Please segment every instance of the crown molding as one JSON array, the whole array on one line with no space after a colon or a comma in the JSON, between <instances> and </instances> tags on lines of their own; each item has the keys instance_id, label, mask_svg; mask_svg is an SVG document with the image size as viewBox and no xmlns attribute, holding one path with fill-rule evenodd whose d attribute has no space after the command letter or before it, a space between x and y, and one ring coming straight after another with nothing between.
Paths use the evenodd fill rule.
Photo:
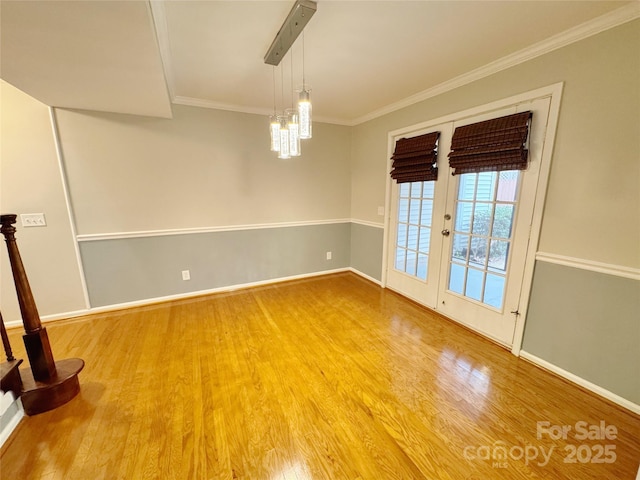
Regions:
<instances>
[{"instance_id":1,"label":"crown molding","mask_svg":"<svg viewBox=\"0 0 640 480\"><path fill-rule=\"evenodd\" d=\"M574 27L521 50L447 81L428 89L355 119L350 124L354 126L393 112L447 92L533 59L589 37L636 19L640 17L640 2L637 1Z\"/></svg>"}]
</instances>

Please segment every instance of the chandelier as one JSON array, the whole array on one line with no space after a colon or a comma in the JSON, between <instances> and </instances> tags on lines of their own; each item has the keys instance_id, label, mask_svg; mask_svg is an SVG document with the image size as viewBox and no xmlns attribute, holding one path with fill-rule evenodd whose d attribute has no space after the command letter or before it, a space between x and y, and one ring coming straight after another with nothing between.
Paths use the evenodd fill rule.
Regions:
<instances>
[{"instance_id":1,"label":"chandelier","mask_svg":"<svg viewBox=\"0 0 640 480\"><path fill-rule=\"evenodd\" d=\"M310 95L311 90L306 83L304 66L304 28L317 9L317 2L310 0L297 0L274 39L264 58L265 63L273 66L273 94L274 104L273 113L270 117L270 139L271 151L278 152L278 157L284 159L301 155L301 140L312 138L312 111ZM276 78L275 69L280 63L301 33L303 34L302 41L302 85L296 92L298 96L297 105L293 106L293 57L291 61L291 72L292 102L289 108L284 108L284 73L281 67L282 110L278 112L276 106Z\"/></svg>"}]
</instances>

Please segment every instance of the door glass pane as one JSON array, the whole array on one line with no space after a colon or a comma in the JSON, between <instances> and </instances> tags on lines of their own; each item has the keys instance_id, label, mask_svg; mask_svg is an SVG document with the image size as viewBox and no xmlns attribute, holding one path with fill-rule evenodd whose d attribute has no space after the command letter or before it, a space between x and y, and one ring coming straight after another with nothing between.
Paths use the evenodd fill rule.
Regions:
<instances>
[{"instance_id":1,"label":"door glass pane","mask_svg":"<svg viewBox=\"0 0 640 480\"><path fill-rule=\"evenodd\" d=\"M491 209L492 205L489 203L476 203L475 205L473 217L473 233L479 235L488 235L491 218Z\"/></svg>"},{"instance_id":2,"label":"door glass pane","mask_svg":"<svg viewBox=\"0 0 640 480\"><path fill-rule=\"evenodd\" d=\"M506 272L506 264L508 252L509 242L507 241L495 240L491 240L491 247L490 249L488 266L489 266L491 270L497 271Z\"/></svg>"},{"instance_id":3,"label":"door glass pane","mask_svg":"<svg viewBox=\"0 0 640 480\"><path fill-rule=\"evenodd\" d=\"M477 174L474 173L470 174L464 174L459 177L459 191L458 200L475 200L475 187L477 178Z\"/></svg>"},{"instance_id":4,"label":"door glass pane","mask_svg":"<svg viewBox=\"0 0 640 480\"><path fill-rule=\"evenodd\" d=\"M456 211L455 230L461 232L470 232L472 214L474 205L473 202L460 201L457 206Z\"/></svg>"},{"instance_id":5,"label":"door glass pane","mask_svg":"<svg viewBox=\"0 0 640 480\"><path fill-rule=\"evenodd\" d=\"M421 254L419 254L418 256L417 271L417 277L423 280L426 280L427 276L428 266L428 259L427 255Z\"/></svg>"},{"instance_id":6,"label":"door glass pane","mask_svg":"<svg viewBox=\"0 0 640 480\"><path fill-rule=\"evenodd\" d=\"M406 198L400 198L399 202L398 213L398 221L401 222L407 222L409 209L409 200Z\"/></svg>"},{"instance_id":7,"label":"door glass pane","mask_svg":"<svg viewBox=\"0 0 640 480\"><path fill-rule=\"evenodd\" d=\"M471 236L471 243L469 251L469 263L476 267L484 268L487 256L487 247L488 239L485 237Z\"/></svg>"},{"instance_id":8,"label":"door glass pane","mask_svg":"<svg viewBox=\"0 0 640 480\"><path fill-rule=\"evenodd\" d=\"M418 227L414 225L409 225L408 232L407 244L407 248L415 251L417 250L418 238Z\"/></svg>"},{"instance_id":9,"label":"door glass pane","mask_svg":"<svg viewBox=\"0 0 640 480\"><path fill-rule=\"evenodd\" d=\"M520 178L520 171L508 171L460 175L456 202L453 237L450 264L449 290L453 292L484 303L489 306L499 309L503 308L507 269L515 219L517 195Z\"/></svg>"},{"instance_id":10,"label":"door glass pane","mask_svg":"<svg viewBox=\"0 0 640 480\"><path fill-rule=\"evenodd\" d=\"M477 190L475 199L478 201L489 201L493 200L497 177L497 172L483 172L478 174L477 185Z\"/></svg>"},{"instance_id":11,"label":"door glass pane","mask_svg":"<svg viewBox=\"0 0 640 480\"><path fill-rule=\"evenodd\" d=\"M429 182L424 182L423 189L423 198L428 199L434 199L435 182L431 181Z\"/></svg>"},{"instance_id":12,"label":"door glass pane","mask_svg":"<svg viewBox=\"0 0 640 480\"><path fill-rule=\"evenodd\" d=\"M467 272L467 279L465 292L465 296L469 297L476 300L480 301L482 297L483 280L484 272L474 269L470 268Z\"/></svg>"},{"instance_id":13,"label":"door glass pane","mask_svg":"<svg viewBox=\"0 0 640 480\"><path fill-rule=\"evenodd\" d=\"M510 238L514 217L514 204L498 204L496 207L493 223L492 234L493 237L504 238Z\"/></svg>"},{"instance_id":14,"label":"door glass pane","mask_svg":"<svg viewBox=\"0 0 640 480\"><path fill-rule=\"evenodd\" d=\"M497 201L512 202L516 201L519 171L504 171L499 174Z\"/></svg>"},{"instance_id":15,"label":"door glass pane","mask_svg":"<svg viewBox=\"0 0 640 480\"><path fill-rule=\"evenodd\" d=\"M422 202L421 215L421 225L431 225L432 221L433 201L431 200L424 200L424 198Z\"/></svg>"},{"instance_id":16,"label":"door glass pane","mask_svg":"<svg viewBox=\"0 0 640 480\"><path fill-rule=\"evenodd\" d=\"M397 244L398 247L406 248L407 244L407 224L405 223L398 223L398 227Z\"/></svg>"},{"instance_id":17,"label":"door glass pane","mask_svg":"<svg viewBox=\"0 0 640 480\"><path fill-rule=\"evenodd\" d=\"M464 290L465 272L466 268L461 265L452 262L449 283L449 290L459 294L463 294Z\"/></svg>"},{"instance_id":18,"label":"door glass pane","mask_svg":"<svg viewBox=\"0 0 640 480\"><path fill-rule=\"evenodd\" d=\"M502 305L504 293L505 278L504 276L487 273L484 296L483 302L496 308L502 308Z\"/></svg>"},{"instance_id":19,"label":"door glass pane","mask_svg":"<svg viewBox=\"0 0 640 480\"><path fill-rule=\"evenodd\" d=\"M431 229L424 227L420 227L419 245L418 250L423 253L427 254L429 253L430 241Z\"/></svg>"},{"instance_id":20,"label":"door glass pane","mask_svg":"<svg viewBox=\"0 0 640 480\"><path fill-rule=\"evenodd\" d=\"M425 182L402 183L398 187L398 215L397 238L395 248L395 260L394 265L395 269L423 280L427 279L433 204L434 187L435 181Z\"/></svg>"},{"instance_id":21,"label":"door glass pane","mask_svg":"<svg viewBox=\"0 0 640 480\"><path fill-rule=\"evenodd\" d=\"M407 250L406 259L406 273L410 274L411 275L416 275L417 255L415 251Z\"/></svg>"},{"instance_id":22,"label":"door glass pane","mask_svg":"<svg viewBox=\"0 0 640 480\"><path fill-rule=\"evenodd\" d=\"M420 219L421 199L411 199L410 205L409 218L409 223L418 224Z\"/></svg>"},{"instance_id":23,"label":"door glass pane","mask_svg":"<svg viewBox=\"0 0 640 480\"><path fill-rule=\"evenodd\" d=\"M458 260L462 262L466 262L468 257L470 236L461 234L455 233L453 242L452 257L453 259Z\"/></svg>"}]
</instances>

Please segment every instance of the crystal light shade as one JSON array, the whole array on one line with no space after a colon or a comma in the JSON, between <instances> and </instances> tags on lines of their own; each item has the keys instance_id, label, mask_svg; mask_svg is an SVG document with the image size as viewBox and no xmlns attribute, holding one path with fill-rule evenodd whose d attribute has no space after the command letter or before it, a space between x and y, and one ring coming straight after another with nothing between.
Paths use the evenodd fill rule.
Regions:
<instances>
[{"instance_id":1,"label":"crystal light shade","mask_svg":"<svg viewBox=\"0 0 640 480\"><path fill-rule=\"evenodd\" d=\"M312 138L312 108L310 100L310 90L307 90L304 85L299 93L298 109L299 117L299 129L300 139L308 139Z\"/></svg>"},{"instance_id":2,"label":"crystal light shade","mask_svg":"<svg viewBox=\"0 0 640 480\"><path fill-rule=\"evenodd\" d=\"M285 115L278 117L280 121L279 136L280 134L280 149L279 153L278 158L285 159L290 158L290 145L288 125L288 117Z\"/></svg>"},{"instance_id":3,"label":"crystal light shade","mask_svg":"<svg viewBox=\"0 0 640 480\"><path fill-rule=\"evenodd\" d=\"M292 157L301 155L301 149L299 133L299 125L298 114L297 110L291 109L287 109L286 112L288 116L289 145L290 155Z\"/></svg>"},{"instance_id":4,"label":"crystal light shade","mask_svg":"<svg viewBox=\"0 0 640 480\"><path fill-rule=\"evenodd\" d=\"M270 115L270 133L271 147L271 151L278 152L280 151L280 122L276 115Z\"/></svg>"}]
</instances>

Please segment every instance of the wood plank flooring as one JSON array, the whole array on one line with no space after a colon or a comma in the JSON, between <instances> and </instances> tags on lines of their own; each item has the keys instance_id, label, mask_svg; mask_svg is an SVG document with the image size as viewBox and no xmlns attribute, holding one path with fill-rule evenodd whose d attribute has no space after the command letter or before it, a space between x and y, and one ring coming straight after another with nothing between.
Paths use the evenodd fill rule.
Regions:
<instances>
[{"instance_id":1,"label":"wood plank flooring","mask_svg":"<svg viewBox=\"0 0 640 480\"><path fill-rule=\"evenodd\" d=\"M51 323L46 325L56 358L79 357L85 360L79 396L57 410L26 418L1 452L0 475L3 479L79 479L253 479L263 480L372 479L635 479L640 457L640 418L534 366L436 314L350 273L344 273ZM591 426L610 424L618 431L615 439L577 440L576 422ZM571 427L566 439L537 438L537 422ZM18 328L8 331L17 356L26 360Z\"/></svg>"}]
</instances>

